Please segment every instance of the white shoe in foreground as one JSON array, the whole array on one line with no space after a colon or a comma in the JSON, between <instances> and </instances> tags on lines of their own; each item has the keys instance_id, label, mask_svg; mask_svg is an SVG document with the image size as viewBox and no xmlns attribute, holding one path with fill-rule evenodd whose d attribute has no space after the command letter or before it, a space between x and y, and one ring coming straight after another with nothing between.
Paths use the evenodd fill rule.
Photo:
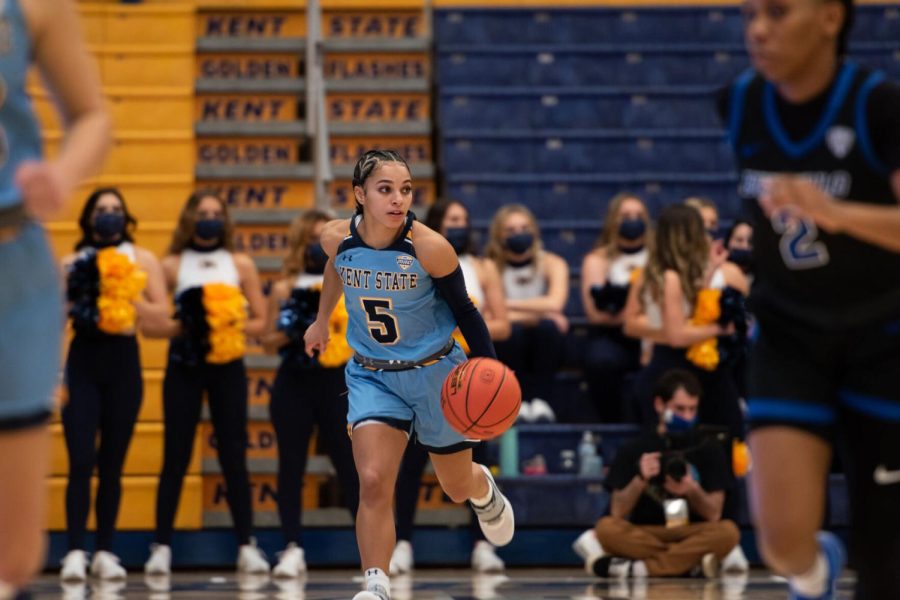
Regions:
<instances>
[{"instance_id":1,"label":"white shoe in foreground","mask_svg":"<svg viewBox=\"0 0 900 600\"><path fill-rule=\"evenodd\" d=\"M497 547L505 546L512 540L515 530L515 522L513 509L507 498L499 490L489 469L483 465L479 465L484 472L492 492L491 498L485 506L477 506L469 501L479 521L479 525L488 542Z\"/></svg>"},{"instance_id":2,"label":"white shoe in foreground","mask_svg":"<svg viewBox=\"0 0 900 600\"><path fill-rule=\"evenodd\" d=\"M262 552L256 545L255 540L251 539L251 544L240 545L237 563L237 572L247 574L254 574L269 573L270 566Z\"/></svg>"},{"instance_id":3,"label":"white shoe in foreground","mask_svg":"<svg viewBox=\"0 0 900 600\"><path fill-rule=\"evenodd\" d=\"M283 578L297 578L308 569L305 560L304 550L294 543L290 543L286 548L279 556L279 561L273 570L273 576Z\"/></svg>"},{"instance_id":4,"label":"white shoe in foreground","mask_svg":"<svg viewBox=\"0 0 900 600\"><path fill-rule=\"evenodd\" d=\"M414 566L414 561L413 550L410 542L405 540L399 540L396 545L391 558L389 567L391 575L403 574L411 572Z\"/></svg>"},{"instance_id":5,"label":"white shoe in foreground","mask_svg":"<svg viewBox=\"0 0 900 600\"><path fill-rule=\"evenodd\" d=\"M497 555L494 547L488 542L481 540L475 544L471 557L471 566L473 570L479 573L495 573L504 571L505 567L505 562Z\"/></svg>"},{"instance_id":6,"label":"white shoe in foreground","mask_svg":"<svg viewBox=\"0 0 900 600\"><path fill-rule=\"evenodd\" d=\"M149 575L168 575L171 571L171 550L170 546L161 544L151 544L151 556L145 564L145 573Z\"/></svg>"},{"instance_id":7,"label":"white shoe in foreground","mask_svg":"<svg viewBox=\"0 0 900 600\"><path fill-rule=\"evenodd\" d=\"M746 573L749 572L749 562L742 550L741 546L737 544L721 562L721 569L723 573L736 574Z\"/></svg>"},{"instance_id":8,"label":"white shoe in foreground","mask_svg":"<svg viewBox=\"0 0 900 600\"><path fill-rule=\"evenodd\" d=\"M106 551L99 551L94 554L90 569L91 574L96 576L102 580L116 580L125 579L127 575L126 571L120 564L119 558L115 555Z\"/></svg>"},{"instance_id":9,"label":"white shoe in foreground","mask_svg":"<svg viewBox=\"0 0 900 600\"><path fill-rule=\"evenodd\" d=\"M87 556L84 550L71 550L65 556L62 561L62 566L60 576L62 581L73 582L85 581L87 578Z\"/></svg>"}]
</instances>

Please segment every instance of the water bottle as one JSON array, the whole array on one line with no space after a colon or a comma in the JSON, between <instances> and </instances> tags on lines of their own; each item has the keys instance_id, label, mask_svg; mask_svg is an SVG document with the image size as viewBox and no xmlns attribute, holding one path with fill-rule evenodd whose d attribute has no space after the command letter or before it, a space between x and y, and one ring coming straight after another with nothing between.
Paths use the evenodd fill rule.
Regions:
<instances>
[{"instance_id":1,"label":"water bottle","mask_svg":"<svg viewBox=\"0 0 900 600\"><path fill-rule=\"evenodd\" d=\"M596 474L597 468L596 462L597 457L596 448L593 435L590 431L585 431L580 442L578 447L579 463L579 474L582 476L591 476Z\"/></svg>"},{"instance_id":2,"label":"water bottle","mask_svg":"<svg viewBox=\"0 0 900 600\"><path fill-rule=\"evenodd\" d=\"M515 476L519 475L519 458L518 435L517 428L513 426L503 433L500 439L500 468L503 476Z\"/></svg>"}]
</instances>

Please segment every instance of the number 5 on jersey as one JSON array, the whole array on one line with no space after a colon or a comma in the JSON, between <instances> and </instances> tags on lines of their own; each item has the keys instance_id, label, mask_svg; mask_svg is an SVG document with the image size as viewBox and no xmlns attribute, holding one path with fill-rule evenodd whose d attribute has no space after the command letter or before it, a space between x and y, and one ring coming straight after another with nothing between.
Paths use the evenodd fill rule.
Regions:
<instances>
[{"instance_id":1,"label":"number 5 on jersey","mask_svg":"<svg viewBox=\"0 0 900 600\"><path fill-rule=\"evenodd\" d=\"M400 338L398 323L396 317L390 312L393 308L393 300L388 298L359 298L367 317L369 333L374 340L383 345L392 345L398 342Z\"/></svg>"}]
</instances>

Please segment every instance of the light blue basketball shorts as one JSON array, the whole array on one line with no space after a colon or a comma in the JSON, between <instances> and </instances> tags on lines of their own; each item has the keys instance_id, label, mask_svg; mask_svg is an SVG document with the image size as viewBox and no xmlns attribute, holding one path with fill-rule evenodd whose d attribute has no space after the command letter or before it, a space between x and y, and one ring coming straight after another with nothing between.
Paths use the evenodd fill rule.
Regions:
<instances>
[{"instance_id":1,"label":"light blue basketball shorts","mask_svg":"<svg viewBox=\"0 0 900 600\"><path fill-rule=\"evenodd\" d=\"M35 222L24 222L16 238L0 243L0 431L23 428L43 422L52 410L53 402L52 394L56 384L60 367L61 337L64 319L58 272L42 227Z\"/></svg>"},{"instance_id":2,"label":"light blue basketball shorts","mask_svg":"<svg viewBox=\"0 0 900 600\"><path fill-rule=\"evenodd\" d=\"M415 436L418 443L431 453L447 454L474 447L479 441L467 439L451 428L444 417L440 404L441 386L454 367L466 360L465 354L457 343L453 350L445 357L431 365L397 371L380 371L367 369L351 359L345 368L346 382L349 392L348 424L354 428L363 422L374 421L385 423Z\"/></svg>"}]
</instances>

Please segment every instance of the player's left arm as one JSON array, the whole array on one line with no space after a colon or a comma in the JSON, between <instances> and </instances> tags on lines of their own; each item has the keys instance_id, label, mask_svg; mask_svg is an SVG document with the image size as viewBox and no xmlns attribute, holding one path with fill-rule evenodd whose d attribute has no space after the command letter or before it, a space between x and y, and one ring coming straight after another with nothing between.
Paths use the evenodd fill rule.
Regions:
<instances>
[{"instance_id":1,"label":"player's left arm","mask_svg":"<svg viewBox=\"0 0 900 600\"><path fill-rule=\"evenodd\" d=\"M769 183L768 188L759 200L767 215L771 216L775 211L786 209L799 217L812 219L828 233L843 233L891 251L900 252L900 204L894 206L869 204L833 198L812 182L798 176L778 176ZM900 169L891 175L891 184L896 199L900 202Z\"/></svg>"},{"instance_id":2,"label":"player's left arm","mask_svg":"<svg viewBox=\"0 0 900 600\"><path fill-rule=\"evenodd\" d=\"M809 181L795 177L783 177L771 182L769 193L761 196L761 204L767 213L785 207L803 217L810 218L829 233L842 233L894 252L900 252L900 205L876 205L833 198ZM900 85L883 81L870 92L866 107L868 133L874 154L887 172L894 197L900 204L900 111L896 110L900 103Z\"/></svg>"},{"instance_id":3,"label":"player's left arm","mask_svg":"<svg viewBox=\"0 0 900 600\"><path fill-rule=\"evenodd\" d=\"M445 238L416 221L413 231L413 242L418 260L432 278L435 286L450 307L459 328L469 346L471 357L485 357L496 358L496 354L486 325L482 316L472 302L466 288L464 277L456 253Z\"/></svg>"}]
</instances>

